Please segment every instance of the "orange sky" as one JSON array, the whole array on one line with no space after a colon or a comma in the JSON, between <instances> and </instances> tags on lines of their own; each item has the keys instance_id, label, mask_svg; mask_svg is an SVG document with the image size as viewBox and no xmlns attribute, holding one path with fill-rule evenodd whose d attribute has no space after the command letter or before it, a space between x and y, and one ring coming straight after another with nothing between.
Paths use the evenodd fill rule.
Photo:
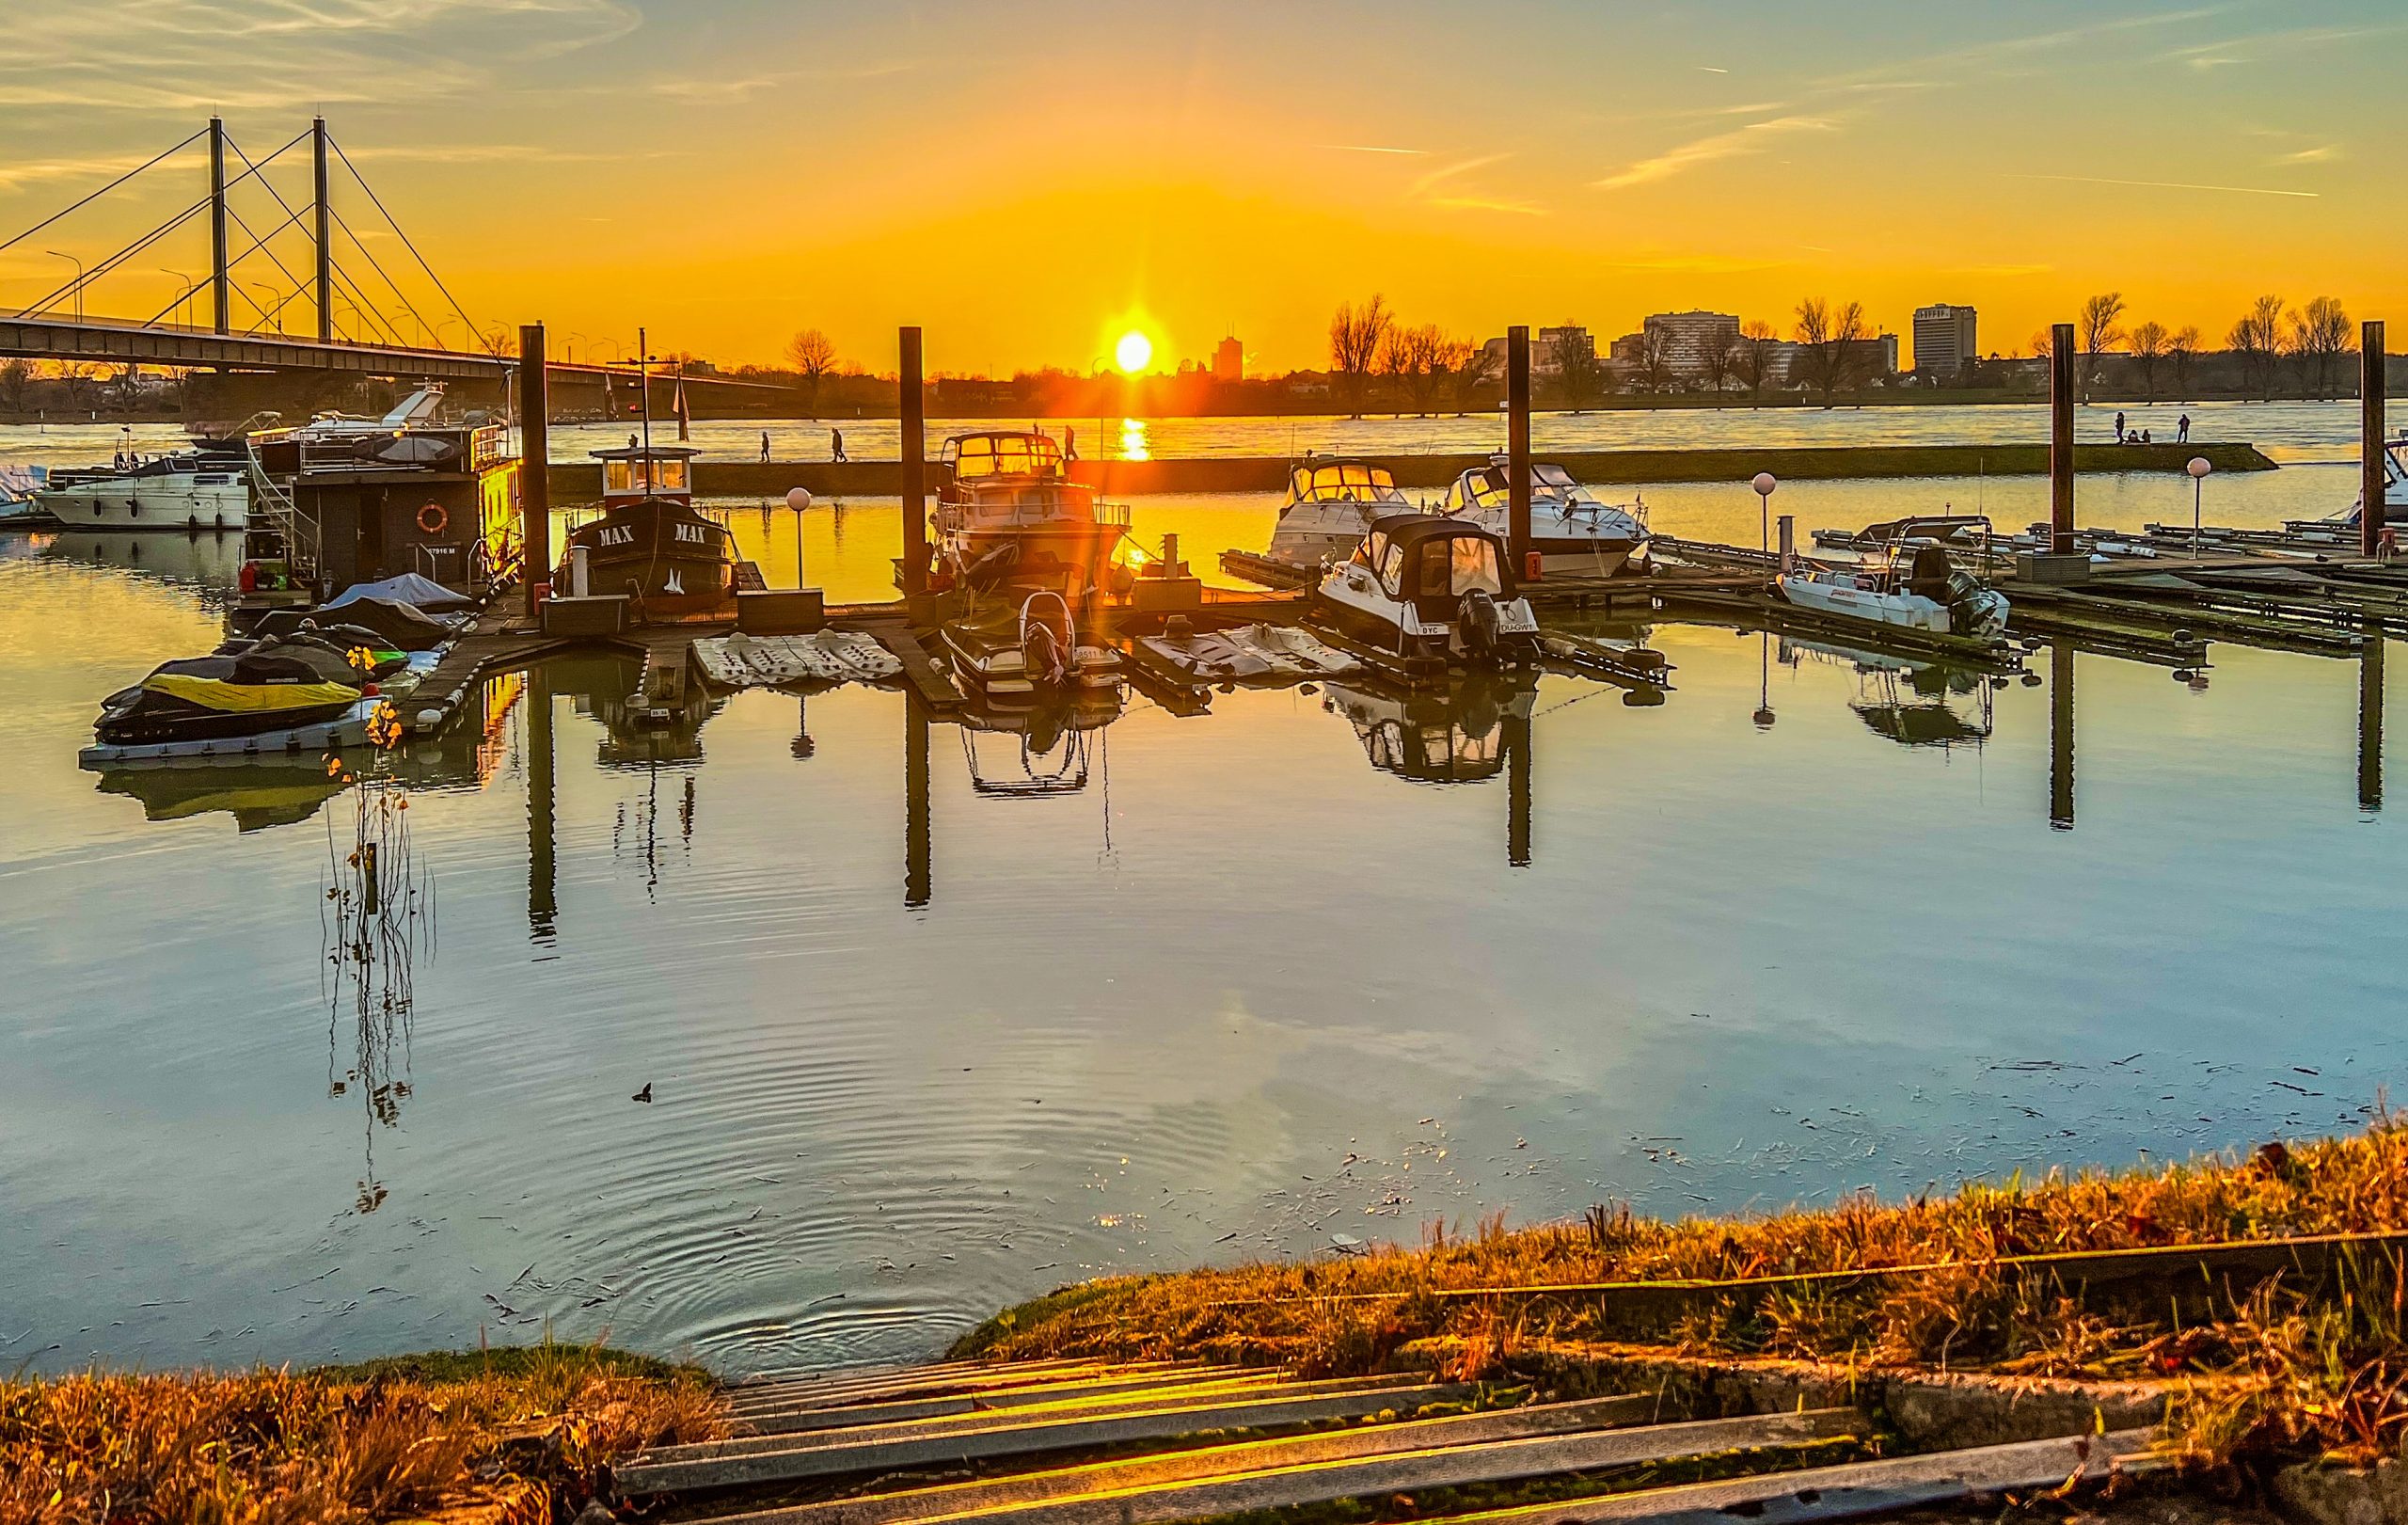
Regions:
<instances>
[{"instance_id":1,"label":"orange sky","mask_svg":"<svg viewBox=\"0 0 2408 1525\"><path fill-rule=\"evenodd\" d=\"M891 366L895 324L922 323L933 369L1087 368L1131 323L1153 332L1163 360L1199 356L1233 328L1259 369L1321 363L1329 309L1378 289L1402 316L1483 338L1512 322L1578 322L1609 338L1652 310L1703 306L1786 324L1801 294L1861 298L1882 327L1906 332L1913 306L1942 299L1979 306L1984 349L2008 352L2094 289L2121 288L2137 316L2199 324L2213 342L2255 294L2337 294L2356 316L2408 318L2400 70L2408 20L2389 0L2184 5L1864 3L1810 12L1781 0L1687 4L1061 4L895 5L650 0L14 0L0 83L14 152L0 164L0 234L24 227L222 111L246 149L274 149L322 105L347 149L481 325L543 318L580 351L650 325L656 346L767 362L798 326L822 326L853 362ZM119 198L0 254L0 299L33 302L69 269L49 248L96 258L199 191L190 151ZM93 289L90 309L148 317L206 257L196 225ZM422 307L436 300L355 190L335 200ZM297 228L273 245L300 269ZM307 172L278 182L297 206Z\"/></svg>"}]
</instances>

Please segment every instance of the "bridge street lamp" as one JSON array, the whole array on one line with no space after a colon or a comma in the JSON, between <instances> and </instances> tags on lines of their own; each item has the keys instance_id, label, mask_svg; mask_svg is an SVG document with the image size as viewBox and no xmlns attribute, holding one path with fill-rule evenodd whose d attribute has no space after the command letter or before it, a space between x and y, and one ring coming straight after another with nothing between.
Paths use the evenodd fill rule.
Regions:
<instances>
[{"instance_id":1,"label":"bridge street lamp","mask_svg":"<svg viewBox=\"0 0 2408 1525\"><path fill-rule=\"evenodd\" d=\"M190 301L198 289L198 281L184 272L159 267L159 273L166 274L183 283L183 289L173 307L182 311L182 326L191 327Z\"/></svg>"},{"instance_id":2,"label":"bridge street lamp","mask_svg":"<svg viewBox=\"0 0 2408 1525\"><path fill-rule=\"evenodd\" d=\"M70 262L76 271L75 282L72 288L72 315L79 324L85 317L84 294L85 264L76 255L50 249L49 255Z\"/></svg>"}]
</instances>

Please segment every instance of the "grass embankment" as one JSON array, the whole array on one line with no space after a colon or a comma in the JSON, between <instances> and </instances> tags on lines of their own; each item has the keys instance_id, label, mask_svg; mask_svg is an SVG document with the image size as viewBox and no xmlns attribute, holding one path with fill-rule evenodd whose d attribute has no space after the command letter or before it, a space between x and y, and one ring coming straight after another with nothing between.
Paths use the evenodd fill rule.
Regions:
<instances>
[{"instance_id":1,"label":"grass embankment","mask_svg":"<svg viewBox=\"0 0 2408 1525\"><path fill-rule=\"evenodd\" d=\"M258 1525L433 1517L515 1525L570 1518L594 1494L610 1458L655 1444L712 1438L723 1433L705 1374L615 1351L545 1343L539 1346L407 1357L317 1370L152 1375L94 1374L0 1382L0 1521L254 1522Z\"/></svg>"},{"instance_id":2,"label":"grass embankment","mask_svg":"<svg viewBox=\"0 0 2408 1525\"><path fill-rule=\"evenodd\" d=\"M1939 1269L1822 1284L1702 1292L1647 1336L1679 1354L1802 1358L1865 1367L1928 1367L2067 1377L2190 1379L2180 1422L2191 1440L2220 1458L2258 1452L2395 1453L2408 1430L2401 1265L2379 1251L2347 1258L2339 1273L2311 1285L2302 1278L2082 1295L2061 1274L2017 1273L1995 1263L2017 1256L2408 1229L2408 1128L2387 1116L2361 1136L2117 1173L2053 1174L1890 1204L1852 1198L1834 1207L1740 1220L1656 1221L1601 1207L1579 1221L1509 1231L1493 1220L1468 1237L1430 1229L1422 1244L1310 1263L1259 1263L1171 1275L1109 1279L1065 1289L1001 1314L961 1340L953 1354L1014 1358L1079 1355L1282 1360L1316 1376L1381 1370L1413 1341L1450 1340L1465 1376L1510 1369L1517 1345L1628 1337L1626 1325L1607 1323L1612 1298L1477 1292L1595 1282L1742 1279L1938 1264Z\"/></svg>"}]
</instances>

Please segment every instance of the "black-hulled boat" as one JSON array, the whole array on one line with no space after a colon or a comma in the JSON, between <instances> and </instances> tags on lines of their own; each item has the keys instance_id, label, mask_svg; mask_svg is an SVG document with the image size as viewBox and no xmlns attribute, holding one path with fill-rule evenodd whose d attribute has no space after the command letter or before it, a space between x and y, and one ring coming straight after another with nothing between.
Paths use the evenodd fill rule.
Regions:
<instances>
[{"instance_id":1,"label":"black-hulled boat","mask_svg":"<svg viewBox=\"0 0 2408 1525\"><path fill-rule=\"evenodd\" d=\"M103 745L144 745L242 737L335 721L360 701L369 677L330 648L287 643L266 650L183 659L166 662L137 685L104 699L95 736Z\"/></svg>"},{"instance_id":2,"label":"black-hulled boat","mask_svg":"<svg viewBox=\"0 0 2408 1525\"><path fill-rule=\"evenodd\" d=\"M585 550L584 592L602 596L624 595L630 598L629 621L639 624L725 616L735 604L737 555L727 526L693 506L691 463L698 451L687 446L636 445L593 453L603 462L604 488L600 515L569 532L552 588L558 596L580 592L573 583L577 550Z\"/></svg>"}]
</instances>

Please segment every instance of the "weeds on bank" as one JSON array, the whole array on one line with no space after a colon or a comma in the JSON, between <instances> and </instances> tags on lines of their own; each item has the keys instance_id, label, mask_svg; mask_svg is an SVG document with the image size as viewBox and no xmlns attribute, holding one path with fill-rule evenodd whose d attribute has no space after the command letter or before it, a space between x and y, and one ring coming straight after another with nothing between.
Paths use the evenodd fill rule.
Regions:
<instances>
[{"instance_id":1,"label":"weeds on bank","mask_svg":"<svg viewBox=\"0 0 2408 1525\"><path fill-rule=\"evenodd\" d=\"M495 1522L543 1522L567 1517L596 1493L610 1458L650 1445L716 1438L722 1430L703 1375L607 1350L547 1344L480 1354L409 1358L323 1371L136 1375L96 1373L0 1383L0 1521L220 1522L260 1525L388 1520L447 1510Z\"/></svg>"}]
</instances>

